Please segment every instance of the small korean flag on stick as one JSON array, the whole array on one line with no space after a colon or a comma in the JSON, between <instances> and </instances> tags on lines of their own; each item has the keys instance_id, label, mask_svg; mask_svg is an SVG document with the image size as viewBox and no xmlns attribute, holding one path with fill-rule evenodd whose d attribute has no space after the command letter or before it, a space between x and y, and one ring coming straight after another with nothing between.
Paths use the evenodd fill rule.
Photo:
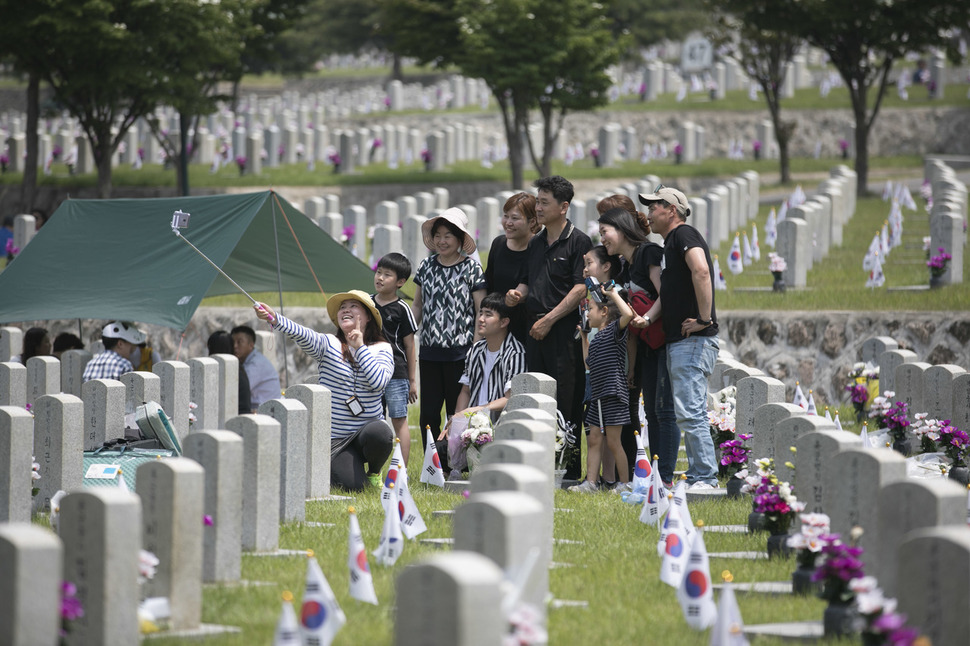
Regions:
<instances>
[{"instance_id":1,"label":"small korean flag on stick","mask_svg":"<svg viewBox=\"0 0 970 646\"><path fill-rule=\"evenodd\" d=\"M444 488L445 479L433 436L429 429L427 436L427 443L422 471L420 478L420 482L433 485Z\"/></svg>"},{"instance_id":2,"label":"small korean flag on stick","mask_svg":"<svg viewBox=\"0 0 970 646\"><path fill-rule=\"evenodd\" d=\"M728 268L731 273L736 275L743 271L743 262L741 249L740 234L737 234L729 252L728 263Z\"/></svg>"},{"instance_id":3,"label":"small korean flag on stick","mask_svg":"<svg viewBox=\"0 0 970 646\"><path fill-rule=\"evenodd\" d=\"M402 468L397 473L397 479L396 486L398 498L398 509L401 520L401 530L408 539L412 540L428 529L410 493L409 482L406 469Z\"/></svg>"},{"instance_id":4,"label":"small korean flag on stick","mask_svg":"<svg viewBox=\"0 0 970 646\"><path fill-rule=\"evenodd\" d=\"M378 605L378 601L374 590L372 576L369 569L365 547L355 510L352 506L348 508L349 514L349 540L348 559L350 596L360 601Z\"/></svg>"},{"instance_id":5,"label":"small korean flag on stick","mask_svg":"<svg viewBox=\"0 0 970 646\"><path fill-rule=\"evenodd\" d=\"M668 512L664 526L666 534L663 540L663 556L660 574L660 580L675 588L679 588L684 575L690 549L683 531L682 521L676 508L672 506Z\"/></svg>"},{"instance_id":6,"label":"small korean flag on stick","mask_svg":"<svg viewBox=\"0 0 970 646\"><path fill-rule=\"evenodd\" d=\"M688 625L696 630L703 630L713 625L717 618L717 609L714 602L709 570L709 562L702 531L698 531L691 548L685 571L679 586L677 595L685 616ZM699 522L699 528L704 525Z\"/></svg>"},{"instance_id":7,"label":"small korean flag on stick","mask_svg":"<svg viewBox=\"0 0 970 646\"><path fill-rule=\"evenodd\" d=\"M690 546L696 533L687 504L686 497L686 476L682 474L680 480L674 487L672 502L674 508L678 510L682 521L684 534Z\"/></svg>"},{"instance_id":8,"label":"small korean flag on stick","mask_svg":"<svg viewBox=\"0 0 970 646\"><path fill-rule=\"evenodd\" d=\"M634 493L646 494L649 487L652 470L646 453L643 446L642 438L639 432L635 432L636 448L636 457L633 471L632 488Z\"/></svg>"},{"instance_id":9,"label":"small korean flag on stick","mask_svg":"<svg viewBox=\"0 0 970 646\"><path fill-rule=\"evenodd\" d=\"M339 605L332 590L312 552L310 551L307 565L306 584L301 611L300 621L305 646L329 646L337 633L346 622L346 617Z\"/></svg>"},{"instance_id":10,"label":"small korean flag on stick","mask_svg":"<svg viewBox=\"0 0 970 646\"><path fill-rule=\"evenodd\" d=\"M293 596L289 591L284 591L282 595L283 601L281 612L276 627L274 637L273 646L302 646L302 642L299 624L292 604Z\"/></svg>"},{"instance_id":11,"label":"small korean flag on stick","mask_svg":"<svg viewBox=\"0 0 970 646\"><path fill-rule=\"evenodd\" d=\"M726 569L721 575L725 583L719 598L716 621L711 633L710 646L749 646L749 642L744 633L744 627L742 618L731 583L734 577Z\"/></svg>"},{"instance_id":12,"label":"small korean flag on stick","mask_svg":"<svg viewBox=\"0 0 970 646\"><path fill-rule=\"evenodd\" d=\"M404 470L403 463L403 456L400 447L400 440L395 437L393 451L387 473L383 481L381 495L382 505L386 513L391 503L391 485L397 486L399 478L399 473ZM399 495L394 496L399 499Z\"/></svg>"},{"instance_id":13,"label":"small korean flag on stick","mask_svg":"<svg viewBox=\"0 0 970 646\"><path fill-rule=\"evenodd\" d=\"M386 566L392 566L401 554L403 547L403 540L400 515L398 509L398 497L395 485L391 482L390 486L391 498L391 507L385 510L385 519L378 547L373 553L378 562Z\"/></svg>"},{"instance_id":14,"label":"small korean flag on stick","mask_svg":"<svg viewBox=\"0 0 970 646\"><path fill-rule=\"evenodd\" d=\"M793 404L807 410L807 399L806 399L798 381L796 381L796 384L792 402Z\"/></svg>"},{"instance_id":15,"label":"small korean flag on stick","mask_svg":"<svg viewBox=\"0 0 970 646\"><path fill-rule=\"evenodd\" d=\"M654 457L647 493L645 497L642 510L639 519L643 523L655 525L659 526L661 521L669 506L669 501L667 496L667 492L659 475L657 467L657 456Z\"/></svg>"}]
</instances>

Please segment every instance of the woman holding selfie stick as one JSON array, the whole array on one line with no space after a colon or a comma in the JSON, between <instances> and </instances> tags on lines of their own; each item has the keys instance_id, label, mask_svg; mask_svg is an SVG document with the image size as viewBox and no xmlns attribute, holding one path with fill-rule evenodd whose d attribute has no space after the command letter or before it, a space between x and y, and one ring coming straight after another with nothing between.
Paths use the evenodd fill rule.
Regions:
<instances>
[{"instance_id":1,"label":"woman holding selfie stick","mask_svg":"<svg viewBox=\"0 0 970 646\"><path fill-rule=\"evenodd\" d=\"M332 295L327 302L328 315L337 327L337 334L322 334L300 325L276 313L264 303L253 304L257 317L289 337L311 357L317 360L319 373L318 383L330 389L332 396L331 457L331 484L350 490L362 490L366 480L379 487L381 470L393 450L394 432L383 418L382 394L394 370L392 349L382 334L382 320L368 294L358 289Z\"/></svg>"}]
</instances>

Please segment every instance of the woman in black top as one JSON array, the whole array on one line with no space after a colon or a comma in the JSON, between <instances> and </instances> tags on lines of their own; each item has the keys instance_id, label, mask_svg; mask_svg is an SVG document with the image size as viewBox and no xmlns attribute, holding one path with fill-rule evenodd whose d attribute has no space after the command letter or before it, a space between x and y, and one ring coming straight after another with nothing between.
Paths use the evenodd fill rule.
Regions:
<instances>
[{"instance_id":1,"label":"woman in black top","mask_svg":"<svg viewBox=\"0 0 970 646\"><path fill-rule=\"evenodd\" d=\"M497 292L504 294L519 285L521 272L527 260L529 242L539 229L535 208L536 200L530 193L520 192L510 197L503 207L502 225L505 235L500 235L493 240L487 260L485 275L488 293ZM520 304L513 308L509 326L510 333L525 347L528 336L529 328L524 306Z\"/></svg>"},{"instance_id":2,"label":"woman in black top","mask_svg":"<svg viewBox=\"0 0 970 646\"><path fill-rule=\"evenodd\" d=\"M663 247L646 239L651 230L646 215L638 211L632 199L624 195L613 195L600 201L596 206L600 213L599 226L602 243L611 254L619 255L625 259L626 267L618 280L629 292L644 291L650 299L655 301L653 320L660 318L659 292L660 288L660 266L663 255ZM635 376L639 375L640 382L638 390L642 391L650 451L658 456L658 470L665 483L672 482L680 439L673 403L673 396L667 371L665 345L654 350L638 339L636 343L636 358L628 368L628 380L635 385ZM636 316L630 327L644 327L644 316ZM632 437L623 443L627 451L635 450L635 441Z\"/></svg>"}]
</instances>

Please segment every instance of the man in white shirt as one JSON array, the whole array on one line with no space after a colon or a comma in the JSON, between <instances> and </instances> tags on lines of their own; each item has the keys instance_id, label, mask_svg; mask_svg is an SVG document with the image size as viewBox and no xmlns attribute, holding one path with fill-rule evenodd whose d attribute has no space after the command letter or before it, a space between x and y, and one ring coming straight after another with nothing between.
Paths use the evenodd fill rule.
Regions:
<instances>
[{"instance_id":1,"label":"man in white shirt","mask_svg":"<svg viewBox=\"0 0 970 646\"><path fill-rule=\"evenodd\" d=\"M243 367L250 382L252 408L254 413L258 410L259 406L266 401L281 398L282 394L278 372L269 360L255 347L256 337L255 331L250 326L236 326L231 332L234 353Z\"/></svg>"}]
</instances>

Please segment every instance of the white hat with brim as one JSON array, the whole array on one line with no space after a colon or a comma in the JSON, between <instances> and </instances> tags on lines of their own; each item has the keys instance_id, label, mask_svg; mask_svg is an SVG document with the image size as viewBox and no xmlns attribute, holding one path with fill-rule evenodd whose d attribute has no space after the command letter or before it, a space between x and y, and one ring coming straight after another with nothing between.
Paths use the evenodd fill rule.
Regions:
<instances>
[{"instance_id":1,"label":"white hat with brim","mask_svg":"<svg viewBox=\"0 0 970 646\"><path fill-rule=\"evenodd\" d=\"M347 292L336 293L327 299L327 308L328 314L332 322L337 326L337 313L342 303L347 300L355 300L360 302L370 313L376 322L379 328L383 327L382 318L369 294L361 290L351 290Z\"/></svg>"},{"instance_id":2,"label":"white hat with brim","mask_svg":"<svg viewBox=\"0 0 970 646\"><path fill-rule=\"evenodd\" d=\"M435 251L435 247L433 241L433 234L434 228L439 220L444 219L455 226L464 233L463 251L468 255L472 254L476 249L476 243L473 235L468 232L468 219L466 214L460 208L452 207L433 217L428 219L422 223L422 233L424 243L429 250Z\"/></svg>"},{"instance_id":3,"label":"white hat with brim","mask_svg":"<svg viewBox=\"0 0 970 646\"><path fill-rule=\"evenodd\" d=\"M654 202L664 201L675 206L680 214L685 217L689 216L691 212L690 206L686 196L684 193L676 189L668 187L661 187L653 193L645 194L639 194L639 199L642 204L647 205Z\"/></svg>"},{"instance_id":4,"label":"white hat with brim","mask_svg":"<svg viewBox=\"0 0 970 646\"><path fill-rule=\"evenodd\" d=\"M115 338L124 340L136 345L146 342L146 338L145 334L135 328L133 324L122 321L113 321L103 327L102 334L102 338Z\"/></svg>"}]
</instances>

